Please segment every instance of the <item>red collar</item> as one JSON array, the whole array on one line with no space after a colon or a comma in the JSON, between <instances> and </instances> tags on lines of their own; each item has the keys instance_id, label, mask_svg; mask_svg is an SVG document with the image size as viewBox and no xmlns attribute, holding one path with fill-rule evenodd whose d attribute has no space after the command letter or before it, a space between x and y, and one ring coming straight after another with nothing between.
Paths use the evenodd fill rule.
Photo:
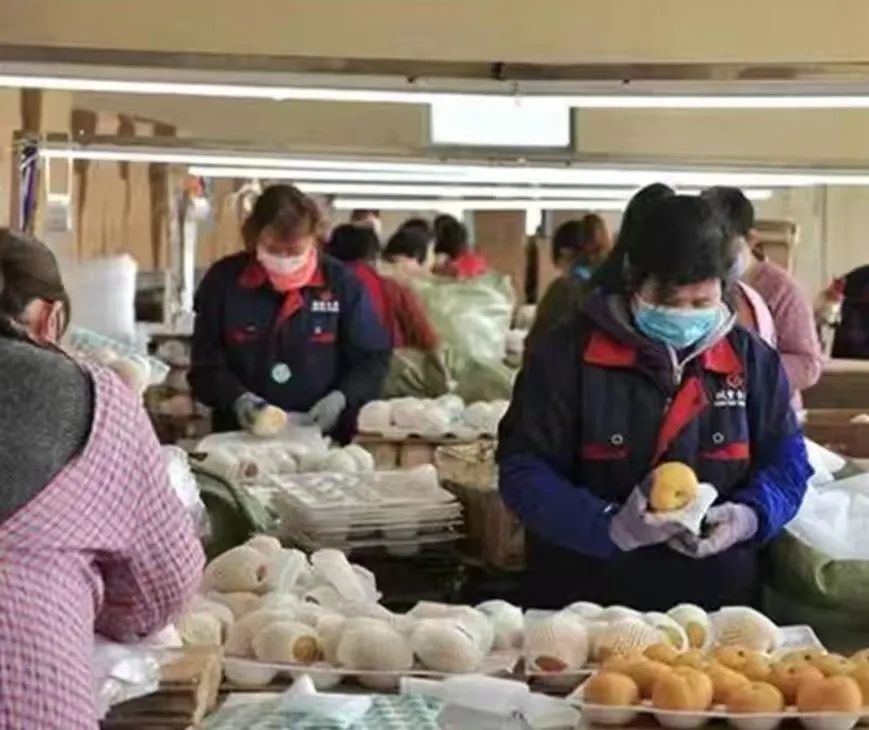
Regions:
<instances>
[{"instance_id":1,"label":"red collar","mask_svg":"<svg viewBox=\"0 0 869 730\"><path fill-rule=\"evenodd\" d=\"M250 259L240 274L238 281L239 285L244 288L258 288L269 282L268 275L263 266L254 258L250 256ZM313 276L305 287L312 287L316 288L325 286L325 279L323 271L322 262L318 262L318 265Z\"/></svg>"},{"instance_id":2,"label":"red collar","mask_svg":"<svg viewBox=\"0 0 869 730\"><path fill-rule=\"evenodd\" d=\"M621 342L597 329L592 331L583 353L583 361L590 364L616 368L631 368L637 363L637 351L634 346ZM700 360L703 368L708 371L723 375L737 375L743 373L743 365L728 338L724 337L702 353Z\"/></svg>"}]
</instances>

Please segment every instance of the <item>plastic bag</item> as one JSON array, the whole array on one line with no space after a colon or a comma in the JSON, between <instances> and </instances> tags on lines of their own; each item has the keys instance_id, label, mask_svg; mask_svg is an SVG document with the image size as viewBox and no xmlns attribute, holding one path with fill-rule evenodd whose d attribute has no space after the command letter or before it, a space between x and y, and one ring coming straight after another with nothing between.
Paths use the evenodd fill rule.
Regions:
<instances>
[{"instance_id":1,"label":"plastic bag","mask_svg":"<svg viewBox=\"0 0 869 730\"><path fill-rule=\"evenodd\" d=\"M823 488L810 487L798 514L771 547L772 586L800 601L817 606L853 610L869 608L869 474L860 474L831 483Z\"/></svg>"},{"instance_id":2,"label":"plastic bag","mask_svg":"<svg viewBox=\"0 0 869 730\"><path fill-rule=\"evenodd\" d=\"M135 310L136 279L138 267L134 259L127 254L116 257L92 260L65 266L62 273L71 304L72 324L130 344L136 341Z\"/></svg>"},{"instance_id":3,"label":"plastic bag","mask_svg":"<svg viewBox=\"0 0 869 730\"><path fill-rule=\"evenodd\" d=\"M422 300L429 318L444 347L461 355L485 362L503 360L506 350L506 340L512 317L514 305L514 296L507 277L491 274L471 280L459 281L447 279L413 279L413 287Z\"/></svg>"}]
</instances>

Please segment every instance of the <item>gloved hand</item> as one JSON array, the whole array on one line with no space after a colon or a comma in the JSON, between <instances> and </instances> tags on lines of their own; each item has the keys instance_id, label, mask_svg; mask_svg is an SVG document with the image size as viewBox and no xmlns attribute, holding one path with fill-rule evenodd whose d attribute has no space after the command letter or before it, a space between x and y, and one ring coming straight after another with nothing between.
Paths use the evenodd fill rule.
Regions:
<instances>
[{"instance_id":1,"label":"gloved hand","mask_svg":"<svg viewBox=\"0 0 869 730\"><path fill-rule=\"evenodd\" d=\"M241 427L246 430L250 430L254 423L258 414L268 406L266 401L260 397L252 393L245 393L237 399L234 405L235 413Z\"/></svg>"},{"instance_id":2,"label":"gloved hand","mask_svg":"<svg viewBox=\"0 0 869 730\"><path fill-rule=\"evenodd\" d=\"M623 551L631 551L639 548L667 542L686 529L677 523L666 523L654 522L649 520L647 492L648 488L648 479L634 489L626 502L614 516L610 524L609 532L611 540Z\"/></svg>"},{"instance_id":3,"label":"gloved hand","mask_svg":"<svg viewBox=\"0 0 869 730\"><path fill-rule=\"evenodd\" d=\"M235 404L235 411L241 427L256 436L263 438L270 438L279 434L285 427L287 420L286 413L281 409L268 403L257 395L250 393L246 393L238 398Z\"/></svg>"},{"instance_id":4,"label":"gloved hand","mask_svg":"<svg viewBox=\"0 0 869 730\"><path fill-rule=\"evenodd\" d=\"M338 421L346 406L346 397L341 391L332 391L314 405L308 413L308 416L313 423L321 428L324 433L328 433L334 428Z\"/></svg>"},{"instance_id":5,"label":"gloved hand","mask_svg":"<svg viewBox=\"0 0 869 730\"><path fill-rule=\"evenodd\" d=\"M671 548L690 557L701 559L720 553L739 543L749 540L755 535L758 529L758 516L750 506L739 503L728 502L711 508L705 517L705 523L709 530L707 535L703 538L687 533L675 536L669 543Z\"/></svg>"}]
</instances>

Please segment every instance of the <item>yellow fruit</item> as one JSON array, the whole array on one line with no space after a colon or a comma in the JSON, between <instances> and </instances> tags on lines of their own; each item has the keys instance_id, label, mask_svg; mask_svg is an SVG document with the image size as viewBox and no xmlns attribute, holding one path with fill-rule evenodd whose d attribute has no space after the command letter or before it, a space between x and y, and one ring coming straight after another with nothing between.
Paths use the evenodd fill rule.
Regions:
<instances>
[{"instance_id":1,"label":"yellow fruit","mask_svg":"<svg viewBox=\"0 0 869 730\"><path fill-rule=\"evenodd\" d=\"M698 480L692 468L682 462L665 462L657 467L652 473L649 500L649 508L655 512L667 512L681 509L696 499L698 491Z\"/></svg>"},{"instance_id":2,"label":"yellow fruit","mask_svg":"<svg viewBox=\"0 0 869 730\"><path fill-rule=\"evenodd\" d=\"M713 654L714 658L720 663L741 673L745 666L751 662L764 657L758 652L738 646L724 646L716 649Z\"/></svg>"},{"instance_id":3,"label":"yellow fruit","mask_svg":"<svg viewBox=\"0 0 869 730\"><path fill-rule=\"evenodd\" d=\"M658 643L646 648L644 652L644 656L649 659L658 662L669 665L673 665L676 660L680 655L678 651L669 643Z\"/></svg>"},{"instance_id":4,"label":"yellow fruit","mask_svg":"<svg viewBox=\"0 0 869 730\"><path fill-rule=\"evenodd\" d=\"M869 664L869 649L864 649L857 652L851 656L851 661L855 664L859 665L864 664Z\"/></svg>"},{"instance_id":5,"label":"yellow fruit","mask_svg":"<svg viewBox=\"0 0 869 730\"><path fill-rule=\"evenodd\" d=\"M762 682L754 682L734 690L730 695L727 702L727 709L733 713L775 713L784 711L785 704L783 695L775 686Z\"/></svg>"},{"instance_id":6,"label":"yellow fruit","mask_svg":"<svg viewBox=\"0 0 869 730\"><path fill-rule=\"evenodd\" d=\"M653 707L663 710L680 711L705 711L711 701L712 690L709 678L690 668L682 668L682 671L674 670L659 677L653 688L651 700ZM704 687L702 682L694 674L704 678L708 684ZM709 691L707 699L705 691L706 687Z\"/></svg>"},{"instance_id":7,"label":"yellow fruit","mask_svg":"<svg viewBox=\"0 0 869 730\"><path fill-rule=\"evenodd\" d=\"M820 670L826 677L843 676L849 675L855 668L855 665L848 659L838 654L824 654L813 657L811 664Z\"/></svg>"},{"instance_id":8,"label":"yellow fruit","mask_svg":"<svg viewBox=\"0 0 869 730\"><path fill-rule=\"evenodd\" d=\"M643 698L647 698L651 696L653 687L657 679L661 676L670 672L671 668L663 663L644 658L633 663L625 670L625 674L631 677L636 683Z\"/></svg>"},{"instance_id":9,"label":"yellow fruit","mask_svg":"<svg viewBox=\"0 0 869 730\"><path fill-rule=\"evenodd\" d=\"M674 662L674 666L685 666L701 670L709 666L711 659L704 653L696 649L684 652L678 656Z\"/></svg>"},{"instance_id":10,"label":"yellow fruit","mask_svg":"<svg viewBox=\"0 0 869 730\"><path fill-rule=\"evenodd\" d=\"M684 628L689 641L689 645L693 648L700 648L705 645L707 637L707 628L702 624L695 622L689 622Z\"/></svg>"},{"instance_id":11,"label":"yellow fruit","mask_svg":"<svg viewBox=\"0 0 869 730\"><path fill-rule=\"evenodd\" d=\"M864 699L864 704L869 704L869 664L858 664L856 668L852 671L850 677L856 681L861 690L862 695Z\"/></svg>"},{"instance_id":12,"label":"yellow fruit","mask_svg":"<svg viewBox=\"0 0 869 730\"><path fill-rule=\"evenodd\" d=\"M781 662L773 665L769 681L780 690L788 704L795 703L798 690L802 683L809 681L816 681L824 678L821 671L807 662L796 661L791 663Z\"/></svg>"},{"instance_id":13,"label":"yellow fruit","mask_svg":"<svg viewBox=\"0 0 869 730\"><path fill-rule=\"evenodd\" d=\"M633 679L623 674L607 671L596 673L583 686L583 696L585 701L591 704L614 706L629 706L638 704L640 700L639 690Z\"/></svg>"},{"instance_id":14,"label":"yellow fruit","mask_svg":"<svg viewBox=\"0 0 869 730\"><path fill-rule=\"evenodd\" d=\"M815 660L817 658L826 654L826 652L813 649L801 649L799 650L791 651L784 655L779 659L779 663L783 664L804 663L812 664Z\"/></svg>"},{"instance_id":15,"label":"yellow fruit","mask_svg":"<svg viewBox=\"0 0 869 730\"><path fill-rule=\"evenodd\" d=\"M676 667L672 669L673 673L686 678L695 693L695 697L698 704L701 708L705 710L712 704L714 693L714 689L712 681L704 672L688 667Z\"/></svg>"},{"instance_id":16,"label":"yellow fruit","mask_svg":"<svg viewBox=\"0 0 869 730\"><path fill-rule=\"evenodd\" d=\"M713 701L722 704L726 703L730 694L736 689L750 685L750 680L736 671L716 662L710 665L705 672L712 682L713 686Z\"/></svg>"},{"instance_id":17,"label":"yellow fruit","mask_svg":"<svg viewBox=\"0 0 869 730\"><path fill-rule=\"evenodd\" d=\"M771 672L771 666L769 661L766 657L758 655L750 655L747 659L742 668L741 673L753 682L768 682Z\"/></svg>"},{"instance_id":18,"label":"yellow fruit","mask_svg":"<svg viewBox=\"0 0 869 730\"><path fill-rule=\"evenodd\" d=\"M862 709L863 703L862 693L858 684L853 678L842 676L836 676L803 682L800 686L797 693L797 707L800 712L838 712L857 713Z\"/></svg>"},{"instance_id":19,"label":"yellow fruit","mask_svg":"<svg viewBox=\"0 0 869 730\"><path fill-rule=\"evenodd\" d=\"M644 659L644 655L641 652L633 651L626 654L612 654L605 659L601 664L601 669L607 672L626 674L629 667L633 664Z\"/></svg>"}]
</instances>

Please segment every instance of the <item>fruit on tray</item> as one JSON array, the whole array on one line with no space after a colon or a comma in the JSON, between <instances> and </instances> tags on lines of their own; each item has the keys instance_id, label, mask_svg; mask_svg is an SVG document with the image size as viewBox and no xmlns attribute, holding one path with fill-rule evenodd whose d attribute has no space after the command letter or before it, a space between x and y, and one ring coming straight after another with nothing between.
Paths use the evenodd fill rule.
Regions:
<instances>
[{"instance_id":1,"label":"fruit on tray","mask_svg":"<svg viewBox=\"0 0 869 730\"><path fill-rule=\"evenodd\" d=\"M624 654L613 654L608 657L602 662L601 667L604 671L626 674L629 667L634 663L647 658L644 654L638 651L631 651Z\"/></svg>"},{"instance_id":2,"label":"fruit on tray","mask_svg":"<svg viewBox=\"0 0 869 730\"><path fill-rule=\"evenodd\" d=\"M787 703L791 704L795 703L798 689L804 682L822 680L824 676L819 669L806 662L796 661L787 662L783 661L773 665L769 681L781 691Z\"/></svg>"},{"instance_id":3,"label":"fruit on tray","mask_svg":"<svg viewBox=\"0 0 869 730\"><path fill-rule=\"evenodd\" d=\"M587 681L583 687L584 699L587 703L611 706L630 706L638 704L640 700L640 694L638 686L632 678L624 674L606 671L602 671L596 674Z\"/></svg>"},{"instance_id":4,"label":"fruit on tray","mask_svg":"<svg viewBox=\"0 0 869 730\"><path fill-rule=\"evenodd\" d=\"M857 666L850 675L857 683L864 698L864 704L869 704L869 664L863 664Z\"/></svg>"},{"instance_id":5,"label":"fruit on tray","mask_svg":"<svg viewBox=\"0 0 869 730\"><path fill-rule=\"evenodd\" d=\"M686 603L678 605L667 612L668 616L674 620L682 627L686 634L690 648L701 649L708 649L712 641L711 622L709 616L703 609L698 606Z\"/></svg>"},{"instance_id":6,"label":"fruit on tray","mask_svg":"<svg viewBox=\"0 0 869 730\"><path fill-rule=\"evenodd\" d=\"M745 667L762 659L763 655L741 646L723 646L718 648L712 653L715 660L728 667L742 673Z\"/></svg>"},{"instance_id":7,"label":"fruit on tray","mask_svg":"<svg viewBox=\"0 0 869 730\"><path fill-rule=\"evenodd\" d=\"M659 642L646 648L643 655L648 659L668 665L673 665L680 655L679 651L674 648L670 643Z\"/></svg>"},{"instance_id":8,"label":"fruit on tray","mask_svg":"<svg viewBox=\"0 0 869 730\"><path fill-rule=\"evenodd\" d=\"M754 682L767 682L771 673L771 665L769 660L766 656L752 654L748 657L741 670L742 674Z\"/></svg>"},{"instance_id":9,"label":"fruit on tray","mask_svg":"<svg viewBox=\"0 0 869 730\"><path fill-rule=\"evenodd\" d=\"M704 674L690 668L684 667L674 669L660 676L654 684L651 700L654 708L662 710L681 711L705 711L711 703L713 692L711 680Z\"/></svg>"},{"instance_id":10,"label":"fruit on tray","mask_svg":"<svg viewBox=\"0 0 869 730\"><path fill-rule=\"evenodd\" d=\"M746 677L738 672L719 663L715 662L710 665L705 671L713 683L713 700L714 702L723 704L727 702L730 695L736 690L750 685L751 681Z\"/></svg>"},{"instance_id":11,"label":"fruit on tray","mask_svg":"<svg viewBox=\"0 0 869 730\"><path fill-rule=\"evenodd\" d=\"M704 670L708 667L712 660L706 653L696 649L681 653L674 663L674 666L685 666L700 670Z\"/></svg>"},{"instance_id":12,"label":"fruit on tray","mask_svg":"<svg viewBox=\"0 0 869 730\"><path fill-rule=\"evenodd\" d=\"M849 675L856 667L850 660L839 654L818 654L812 658L810 663L821 671L826 677L841 676Z\"/></svg>"},{"instance_id":13,"label":"fruit on tray","mask_svg":"<svg viewBox=\"0 0 869 730\"><path fill-rule=\"evenodd\" d=\"M681 462L664 462L654 469L651 476L651 486L649 494L649 509L654 512L667 512L674 511L684 508L696 499L699 485L696 475L691 467Z\"/></svg>"},{"instance_id":14,"label":"fruit on tray","mask_svg":"<svg viewBox=\"0 0 869 730\"><path fill-rule=\"evenodd\" d=\"M863 705L863 699L860 687L853 678L842 676L836 676L803 682L798 689L796 701L798 710L805 713L830 712L859 713Z\"/></svg>"},{"instance_id":15,"label":"fruit on tray","mask_svg":"<svg viewBox=\"0 0 869 730\"><path fill-rule=\"evenodd\" d=\"M625 673L633 679L637 685L643 698L651 698L653 688L658 678L670 672L671 668L663 663L643 658L632 663L626 668Z\"/></svg>"},{"instance_id":16,"label":"fruit on tray","mask_svg":"<svg viewBox=\"0 0 869 730\"><path fill-rule=\"evenodd\" d=\"M729 695L726 703L728 711L735 713L774 713L783 712L785 705L784 697L779 689L772 685L764 682L753 682L736 689Z\"/></svg>"}]
</instances>

